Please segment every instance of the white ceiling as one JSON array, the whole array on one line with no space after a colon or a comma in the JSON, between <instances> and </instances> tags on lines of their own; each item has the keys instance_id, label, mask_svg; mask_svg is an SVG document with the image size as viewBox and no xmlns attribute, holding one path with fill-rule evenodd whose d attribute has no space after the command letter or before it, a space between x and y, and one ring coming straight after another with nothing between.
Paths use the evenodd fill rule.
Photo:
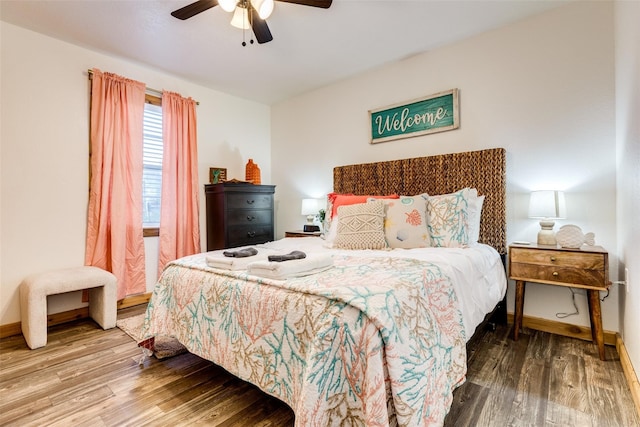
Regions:
<instances>
[{"instance_id":1,"label":"white ceiling","mask_svg":"<svg viewBox=\"0 0 640 427\"><path fill-rule=\"evenodd\" d=\"M192 0L159 1L143 0L0 0L0 18L4 21L90 49L121 57L157 68L204 86L244 98L268 104L323 86L384 64L399 60L545 11L563 4L567 0L471 0L467 1L449 0L334 0L329 10L278 2L272 15L267 21L274 40L268 43L242 46L243 31L229 25L231 14L215 7L184 21L171 17L170 12L192 2ZM246 33L247 42L252 33Z\"/></svg>"}]
</instances>

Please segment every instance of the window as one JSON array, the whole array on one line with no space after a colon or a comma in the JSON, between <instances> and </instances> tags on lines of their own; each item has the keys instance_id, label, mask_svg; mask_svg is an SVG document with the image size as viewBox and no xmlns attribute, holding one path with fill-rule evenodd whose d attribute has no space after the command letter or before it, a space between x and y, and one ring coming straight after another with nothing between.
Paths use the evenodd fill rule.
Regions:
<instances>
[{"instance_id":1,"label":"window","mask_svg":"<svg viewBox=\"0 0 640 427\"><path fill-rule=\"evenodd\" d=\"M160 206L162 179L162 161L163 151L162 128L162 114L161 99L147 94L144 112L143 125L143 224L145 231L145 236L157 236L160 219Z\"/></svg>"}]
</instances>

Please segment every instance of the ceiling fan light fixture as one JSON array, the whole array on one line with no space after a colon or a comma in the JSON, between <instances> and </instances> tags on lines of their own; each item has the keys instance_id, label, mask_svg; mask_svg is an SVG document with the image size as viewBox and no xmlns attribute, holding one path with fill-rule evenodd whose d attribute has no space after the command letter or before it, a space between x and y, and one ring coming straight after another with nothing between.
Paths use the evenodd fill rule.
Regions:
<instances>
[{"instance_id":1,"label":"ceiling fan light fixture","mask_svg":"<svg viewBox=\"0 0 640 427\"><path fill-rule=\"evenodd\" d=\"M236 10L237 0L218 0L218 4L223 10L227 12L232 12L235 8Z\"/></svg>"},{"instance_id":2,"label":"ceiling fan light fixture","mask_svg":"<svg viewBox=\"0 0 640 427\"><path fill-rule=\"evenodd\" d=\"M270 16L273 11L274 7L274 0L251 0L251 3L258 13L259 17L264 20Z\"/></svg>"},{"instance_id":3,"label":"ceiling fan light fixture","mask_svg":"<svg viewBox=\"0 0 640 427\"><path fill-rule=\"evenodd\" d=\"M233 26L237 28L246 30L251 28L248 18L247 8L238 5L235 10L234 14L230 23Z\"/></svg>"}]
</instances>

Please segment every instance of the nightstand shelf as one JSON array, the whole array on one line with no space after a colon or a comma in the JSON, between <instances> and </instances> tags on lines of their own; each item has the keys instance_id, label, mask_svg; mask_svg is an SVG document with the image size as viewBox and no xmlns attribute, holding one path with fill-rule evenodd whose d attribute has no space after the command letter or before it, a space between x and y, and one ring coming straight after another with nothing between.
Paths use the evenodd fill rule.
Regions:
<instances>
[{"instance_id":1,"label":"nightstand shelf","mask_svg":"<svg viewBox=\"0 0 640 427\"><path fill-rule=\"evenodd\" d=\"M600 359L605 360L604 343L604 335L602 327L602 318L599 292L607 290L610 284L608 277L608 252L601 247L597 246L584 246L578 249L572 249L549 246L525 245L511 244L509 248L509 277L516 281L515 309L514 318L514 340L517 340L522 324L525 289L526 282L532 282L565 287L581 288L587 290L592 337L597 346Z\"/></svg>"},{"instance_id":2,"label":"nightstand shelf","mask_svg":"<svg viewBox=\"0 0 640 427\"><path fill-rule=\"evenodd\" d=\"M296 230L294 231L286 231L285 233L285 237L317 237L321 236L322 233L320 231L316 232L306 232L302 230Z\"/></svg>"}]
</instances>

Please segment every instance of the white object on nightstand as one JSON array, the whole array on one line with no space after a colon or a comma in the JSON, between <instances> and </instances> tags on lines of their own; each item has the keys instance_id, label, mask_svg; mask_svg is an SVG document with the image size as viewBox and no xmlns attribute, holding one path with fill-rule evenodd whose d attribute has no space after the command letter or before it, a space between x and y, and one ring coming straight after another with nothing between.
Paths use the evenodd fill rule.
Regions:
<instances>
[{"instance_id":1,"label":"white object on nightstand","mask_svg":"<svg viewBox=\"0 0 640 427\"><path fill-rule=\"evenodd\" d=\"M564 225L559 230L556 236L557 243L564 248L580 248L584 244L591 246L595 245L595 233L588 233L584 234L581 229L581 228L575 225Z\"/></svg>"}]
</instances>

